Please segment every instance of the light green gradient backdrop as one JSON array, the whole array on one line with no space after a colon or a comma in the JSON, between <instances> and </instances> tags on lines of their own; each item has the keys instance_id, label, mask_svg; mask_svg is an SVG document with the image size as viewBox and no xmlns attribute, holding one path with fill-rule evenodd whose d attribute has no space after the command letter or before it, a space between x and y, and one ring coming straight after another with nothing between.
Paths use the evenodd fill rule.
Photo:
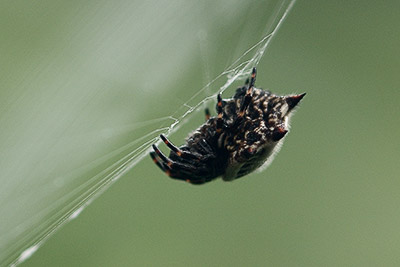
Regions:
<instances>
[{"instance_id":1,"label":"light green gradient backdrop","mask_svg":"<svg viewBox=\"0 0 400 267\"><path fill-rule=\"evenodd\" d=\"M369 266L398 266L400 262L399 166L400 134L399 117L400 26L398 1L328 2L298 0L258 67L257 85L279 94L306 91L307 95L293 119L292 129L281 151L268 170L230 183L218 181L199 187L169 180L147 157L92 204L75 220L66 225L21 266ZM28 209L32 205L39 210L53 203L40 194L51 190L55 196L69 193L74 187L111 163L96 164L92 161L157 128L170 124L168 120L142 128L135 128L134 124L170 115L209 81L265 35L273 5L256 1L155 2L91 1L42 1L34 2L12 1L0 4L0 82L1 208L1 224L8 227L27 215L34 222L35 210ZM189 131L203 122L201 109L170 139L180 145ZM92 171L82 170L75 180L55 179L87 165L93 167ZM215 92L220 84L213 84L197 100ZM223 95L228 98L236 84Z\"/></svg>"}]
</instances>

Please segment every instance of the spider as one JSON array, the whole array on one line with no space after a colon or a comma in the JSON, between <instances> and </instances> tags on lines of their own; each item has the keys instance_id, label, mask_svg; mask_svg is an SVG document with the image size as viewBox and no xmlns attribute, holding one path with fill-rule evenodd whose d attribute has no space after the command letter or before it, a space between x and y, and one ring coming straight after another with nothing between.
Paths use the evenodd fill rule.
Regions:
<instances>
[{"instance_id":1,"label":"spider","mask_svg":"<svg viewBox=\"0 0 400 267\"><path fill-rule=\"evenodd\" d=\"M247 80L244 86L238 88L233 98L223 100L220 93L217 97L218 102L216 106L217 116L212 118L207 108L205 112L206 122L191 134L187 139L185 145L178 147L173 144L162 134L160 136L162 140L171 151L169 157L165 156L154 143L153 150L150 155L156 165L169 176L174 179L181 180L194 184L203 184L211 181L222 175L223 181L231 181L246 175L252 172L265 164L269 164L279 149L288 130L288 122L294 108L304 96L305 94L282 96L275 95L268 91L254 87L256 76L256 68L252 68L251 78Z\"/></svg>"}]
</instances>

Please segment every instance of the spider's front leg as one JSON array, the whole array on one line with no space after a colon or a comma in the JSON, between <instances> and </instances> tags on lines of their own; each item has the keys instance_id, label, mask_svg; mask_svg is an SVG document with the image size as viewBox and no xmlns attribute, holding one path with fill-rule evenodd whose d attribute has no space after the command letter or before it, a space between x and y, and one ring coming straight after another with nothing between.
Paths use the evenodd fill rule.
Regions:
<instances>
[{"instance_id":1,"label":"spider's front leg","mask_svg":"<svg viewBox=\"0 0 400 267\"><path fill-rule=\"evenodd\" d=\"M188 151L184 151L172 144L164 135L160 135L165 144L174 152L170 154L170 157L165 156L159 149L156 145L153 145L154 152L150 152L150 155L156 165L164 172L170 177L176 179L188 182L194 184L202 184L209 181L208 177L210 172L206 165L203 161L208 159L199 154L190 152Z\"/></svg>"},{"instance_id":2,"label":"spider's front leg","mask_svg":"<svg viewBox=\"0 0 400 267\"><path fill-rule=\"evenodd\" d=\"M218 102L217 103L217 111L218 113L216 123L216 132L219 133L222 131L223 125L223 116L222 99L220 92L217 97Z\"/></svg>"},{"instance_id":3,"label":"spider's front leg","mask_svg":"<svg viewBox=\"0 0 400 267\"><path fill-rule=\"evenodd\" d=\"M239 113L239 117L243 117L247 108L250 103L253 96L253 88L255 83L256 77L256 69L255 66L252 70L252 72L250 82L248 85L248 88L244 97L243 101L242 101Z\"/></svg>"},{"instance_id":4,"label":"spider's front leg","mask_svg":"<svg viewBox=\"0 0 400 267\"><path fill-rule=\"evenodd\" d=\"M210 118L211 117L210 112L208 108L206 108L205 111L205 118L207 122Z\"/></svg>"}]
</instances>

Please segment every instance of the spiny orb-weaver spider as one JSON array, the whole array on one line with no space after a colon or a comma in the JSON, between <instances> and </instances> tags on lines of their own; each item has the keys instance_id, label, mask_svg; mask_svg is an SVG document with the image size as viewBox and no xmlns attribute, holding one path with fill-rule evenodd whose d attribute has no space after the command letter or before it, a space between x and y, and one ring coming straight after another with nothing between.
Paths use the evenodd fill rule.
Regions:
<instances>
[{"instance_id":1,"label":"spiny orb-weaver spider","mask_svg":"<svg viewBox=\"0 0 400 267\"><path fill-rule=\"evenodd\" d=\"M203 184L211 181L222 175L223 181L231 181L250 173L263 165L271 162L274 155L278 150L288 130L289 119L292 111L305 94L282 96L273 95L268 91L254 87L256 76L256 68L253 68L251 78L247 80L244 86L238 88L232 99L222 99L219 93L216 107L217 117L210 117L210 112L206 108L206 122L191 134L186 140L186 144L178 148L169 141L163 134L159 136L171 151L168 158L153 144L154 152L150 152L150 156L159 168L172 178L185 181L194 184Z\"/></svg>"}]
</instances>

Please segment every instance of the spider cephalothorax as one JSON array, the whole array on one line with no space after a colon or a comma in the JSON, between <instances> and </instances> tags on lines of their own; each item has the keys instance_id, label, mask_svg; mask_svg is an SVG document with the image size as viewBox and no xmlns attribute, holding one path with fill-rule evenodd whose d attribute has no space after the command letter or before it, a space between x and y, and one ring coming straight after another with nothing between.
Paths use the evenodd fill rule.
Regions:
<instances>
[{"instance_id":1,"label":"spider cephalothorax","mask_svg":"<svg viewBox=\"0 0 400 267\"><path fill-rule=\"evenodd\" d=\"M257 69L253 68L251 79L242 87L238 88L233 98L223 100L219 94L216 108L218 115L211 118L207 108L206 117L207 121L189 136L185 145L176 148L164 135L160 137L171 150L169 157L166 156L153 144L154 152L149 153L153 160L164 172L172 178L186 181L195 184L203 184L221 176L223 180L230 181L243 176L272 161L274 155L278 150L288 130L288 121L292 111L305 94L285 96L276 96L265 90L254 88Z\"/></svg>"}]
</instances>

